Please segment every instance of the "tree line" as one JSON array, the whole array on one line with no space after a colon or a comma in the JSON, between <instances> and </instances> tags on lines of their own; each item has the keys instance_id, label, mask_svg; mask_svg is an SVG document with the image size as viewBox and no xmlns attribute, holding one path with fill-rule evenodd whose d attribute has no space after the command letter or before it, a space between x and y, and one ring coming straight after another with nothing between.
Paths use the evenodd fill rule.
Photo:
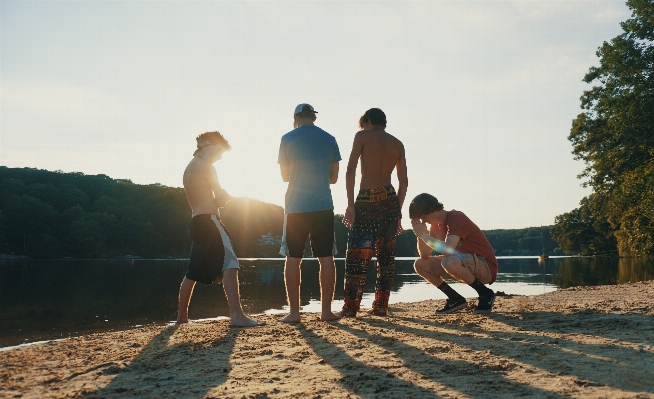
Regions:
<instances>
[{"instance_id":1,"label":"tree line","mask_svg":"<svg viewBox=\"0 0 654 399\"><path fill-rule=\"evenodd\" d=\"M0 253L26 255L36 258L102 258L123 257L127 255L146 257L187 257L190 250L188 227L191 211L182 188L167 187L159 184L139 185L125 179L113 179L105 175L85 175L81 173L66 173L26 168L14 168L0 167ZM284 211L281 207L246 198L234 198L223 210L221 218L232 234L235 250L243 256L257 256L253 249L261 235L267 233L280 234Z\"/></svg>"},{"instance_id":2,"label":"tree line","mask_svg":"<svg viewBox=\"0 0 654 399\"><path fill-rule=\"evenodd\" d=\"M621 24L623 33L608 42L604 42L597 52L600 62L599 66L590 68L582 81L595 84L591 89L584 92L581 98L582 111L573 122L569 137L575 158L584 161L586 167L578 177L584 180L584 186L592 188L592 193L581 200L579 207L556 217L551 233L565 251L587 255L611 254L630 255L654 255L654 3L650 0L629 0L626 5L632 10L631 18Z\"/></svg>"},{"instance_id":3,"label":"tree line","mask_svg":"<svg viewBox=\"0 0 654 399\"><path fill-rule=\"evenodd\" d=\"M137 185L126 179L113 179L105 175L86 175L77 172L67 173L25 168L0 167L0 254L25 255L34 258L111 258L137 256L152 258L189 256L191 242L188 233L191 211L182 188L167 187L159 184ZM248 198L234 198L221 211L221 217L231 234L236 254L241 257L279 257L279 245L260 245L261 236L268 233L278 237L282 235L284 213L282 207ZM542 242L547 253L553 253L557 245L549 234L549 229L533 227L519 230L490 230L485 232L498 255L540 255ZM396 240L396 256L409 257L417 256L417 239L411 230L406 230ZM341 257L345 256L348 230L342 223L343 215L336 214L334 222L338 253Z\"/></svg>"}]
</instances>

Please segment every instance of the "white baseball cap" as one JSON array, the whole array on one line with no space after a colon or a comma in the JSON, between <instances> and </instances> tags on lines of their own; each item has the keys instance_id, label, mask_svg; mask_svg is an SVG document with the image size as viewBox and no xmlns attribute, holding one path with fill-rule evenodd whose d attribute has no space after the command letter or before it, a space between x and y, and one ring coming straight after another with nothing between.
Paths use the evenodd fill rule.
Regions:
<instances>
[{"instance_id":1,"label":"white baseball cap","mask_svg":"<svg viewBox=\"0 0 654 399\"><path fill-rule=\"evenodd\" d=\"M298 114L302 112L304 107L306 106L309 107L310 111L315 112L313 113L318 113L318 112L314 110L314 109L310 104L306 103L303 103L296 106L294 114Z\"/></svg>"}]
</instances>

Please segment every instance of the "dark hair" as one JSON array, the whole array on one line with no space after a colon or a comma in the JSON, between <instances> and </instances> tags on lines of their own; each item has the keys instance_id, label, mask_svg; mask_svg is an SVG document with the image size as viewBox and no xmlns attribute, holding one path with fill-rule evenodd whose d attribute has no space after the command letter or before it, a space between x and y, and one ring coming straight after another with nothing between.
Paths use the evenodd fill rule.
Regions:
<instances>
[{"instance_id":1,"label":"dark hair","mask_svg":"<svg viewBox=\"0 0 654 399\"><path fill-rule=\"evenodd\" d=\"M231 150L231 146L221 133L217 131L210 132L206 132L197 136L196 141L198 144L203 141L209 141L213 144L217 144L222 146L226 148L227 150ZM198 147L193 155L195 156L203 147Z\"/></svg>"},{"instance_id":2,"label":"dark hair","mask_svg":"<svg viewBox=\"0 0 654 399\"><path fill-rule=\"evenodd\" d=\"M387 122L385 113L381 109L377 108L372 108L367 111L360 117L359 124L360 129L363 129L363 123L369 123L373 125L380 125L386 128Z\"/></svg>"},{"instance_id":3,"label":"dark hair","mask_svg":"<svg viewBox=\"0 0 654 399\"><path fill-rule=\"evenodd\" d=\"M414 198L411 203L409 207L409 215L411 219L422 217L426 215L430 214L435 211L443 210L443 205L433 196L429 194L425 193L421 193Z\"/></svg>"}]
</instances>

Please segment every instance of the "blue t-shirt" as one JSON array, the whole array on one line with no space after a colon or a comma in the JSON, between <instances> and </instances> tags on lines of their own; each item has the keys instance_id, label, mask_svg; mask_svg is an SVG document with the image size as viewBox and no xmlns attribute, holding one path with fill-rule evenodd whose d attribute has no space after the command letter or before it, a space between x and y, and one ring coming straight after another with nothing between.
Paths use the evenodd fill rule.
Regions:
<instances>
[{"instance_id":1,"label":"blue t-shirt","mask_svg":"<svg viewBox=\"0 0 654 399\"><path fill-rule=\"evenodd\" d=\"M293 130L282 137L279 151L278 164L283 165L290 165L290 173L288 186L285 198L285 213L297 213L310 212L334 209L331 193L330 179L332 164L341 160L339 149L334 137L313 124L307 124Z\"/></svg>"}]
</instances>

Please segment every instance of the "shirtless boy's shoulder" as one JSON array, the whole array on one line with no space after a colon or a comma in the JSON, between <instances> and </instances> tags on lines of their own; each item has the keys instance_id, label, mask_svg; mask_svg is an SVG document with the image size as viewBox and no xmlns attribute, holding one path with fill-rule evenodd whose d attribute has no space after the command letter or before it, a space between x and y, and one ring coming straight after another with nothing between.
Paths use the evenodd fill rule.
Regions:
<instances>
[{"instance_id":1,"label":"shirtless boy's shoulder","mask_svg":"<svg viewBox=\"0 0 654 399\"><path fill-rule=\"evenodd\" d=\"M195 177L196 175L205 173L216 169L213 165L206 162L201 161L194 157L189 163L186 168L184 173L184 177Z\"/></svg>"},{"instance_id":2,"label":"shirtless boy's shoulder","mask_svg":"<svg viewBox=\"0 0 654 399\"><path fill-rule=\"evenodd\" d=\"M397 151L398 155L404 152L404 147L402 142L390 133L384 131L374 130L361 130L355 136L355 142L358 142L361 149L365 147L369 148L375 151L382 148L390 149L395 153Z\"/></svg>"},{"instance_id":3,"label":"shirtless boy's shoulder","mask_svg":"<svg viewBox=\"0 0 654 399\"><path fill-rule=\"evenodd\" d=\"M358 136L360 140L377 139L383 139L394 142L400 145L403 145L401 141L391 134L385 131L377 130L362 130L356 133L355 140Z\"/></svg>"}]
</instances>

